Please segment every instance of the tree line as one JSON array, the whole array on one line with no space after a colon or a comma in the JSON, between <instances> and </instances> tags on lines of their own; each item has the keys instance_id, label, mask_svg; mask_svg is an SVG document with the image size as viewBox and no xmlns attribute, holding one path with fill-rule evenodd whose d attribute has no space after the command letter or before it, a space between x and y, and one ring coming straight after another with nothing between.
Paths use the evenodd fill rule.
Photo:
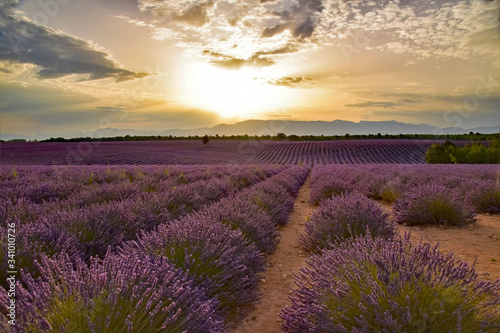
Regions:
<instances>
[{"instance_id":1,"label":"tree line","mask_svg":"<svg viewBox=\"0 0 500 333\"><path fill-rule=\"evenodd\" d=\"M488 134L474 133L470 132L469 134L448 134L444 135L436 134L401 134L393 135L380 133L376 134L352 135L348 134L342 135L293 135L287 135L283 133L278 133L274 136L268 135L256 136L246 135L206 135L209 141L218 140L260 140L289 141L321 141L344 140L384 139L392 140L395 139L430 140L467 141L488 141L500 139L500 133L492 134ZM105 137L81 137L68 139L60 137L41 140L41 142L83 142L106 141L142 141L173 140L199 140L205 137L200 135L188 136L135 136L125 135L127 136ZM1 142L28 142L27 140L21 139L13 140L1 140Z\"/></svg>"},{"instance_id":2,"label":"tree line","mask_svg":"<svg viewBox=\"0 0 500 333\"><path fill-rule=\"evenodd\" d=\"M495 164L500 163L500 139L497 139L490 142L487 147L485 144L477 142L460 146L448 141L442 144L436 143L429 147L426 152L425 159L427 163L436 164Z\"/></svg>"}]
</instances>

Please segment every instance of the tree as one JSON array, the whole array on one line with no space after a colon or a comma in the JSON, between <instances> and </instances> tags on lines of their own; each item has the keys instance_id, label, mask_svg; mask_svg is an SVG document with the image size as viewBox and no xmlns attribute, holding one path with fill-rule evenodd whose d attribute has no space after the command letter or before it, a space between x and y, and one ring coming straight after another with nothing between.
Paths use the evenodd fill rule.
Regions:
<instances>
[{"instance_id":1,"label":"tree","mask_svg":"<svg viewBox=\"0 0 500 333\"><path fill-rule=\"evenodd\" d=\"M286 139L287 137L285 133L277 133L276 138L276 139L281 141Z\"/></svg>"},{"instance_id":2,"label":"tree","mask_svg":"<svg viewBox=\"0 0 500 333\"><path fill-rule=\"evenodd\" d=\"M438 144L440 143L435 143L428 148L425 155L425 160L427 163L434 164L448 164L452 163L452 160L450 159L450 155L446 145Z\"/></svg>"},{"instance_id":3,"label":"tree","mask_svg":"<svg viewBox=\"0 0 500 333\"><path fill-rule=\"evenodd\" d=\"M209 138L208 135L206 135L202 137L202 141L204 145L204 149L209 142Z\"/></svg>"},{"instance_id":4,"label":"tree","mask_svg":"<svg viewBox=\"0 0 500 333\"><path fill-rule=\"evenodd\" d=\"M436 143L430 146L426 152L425 159L427 163L440 163L445 164L449 163L460 164L495 164L500 163L500 149L493 144L493 146L488 147L478 142L466 145L462 147L453 144L452 142L447 141L443 144Z\"/></svg>"}]
</instances>

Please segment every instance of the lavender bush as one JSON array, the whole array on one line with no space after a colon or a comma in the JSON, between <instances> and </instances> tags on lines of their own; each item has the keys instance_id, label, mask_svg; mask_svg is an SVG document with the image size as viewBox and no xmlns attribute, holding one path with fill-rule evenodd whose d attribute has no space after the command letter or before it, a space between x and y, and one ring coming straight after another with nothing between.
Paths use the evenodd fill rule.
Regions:
<instances>
[{"instance_id":1,"label":"lavender bush","mask_svg":"<svg viewBox=\"0 0 500 333\"><path fill-rule=\"evenodd\" d=\"M109 248L114 249L123 242L135 238L135 234L139 231L139 226L135 217L130 207L125 203L116 202L111 204L96 205L89 207L75 210L68 212L57 212L47 218L52 228L66 232L74 236L77 240L86 260L92 257L98 257L103 258Z\"/></svg>"},{"instance_id":2,"label":"lavender bush","mask_svg":"<svg viewBox=\"0 0 500 333\"><path fill-rule=\"evenodd\" d=\"M311 185L314 186L315 180L329 175L350 184L355 191L362 193L373 199L382 199L382 193L384 192L384 199L389 202L393 202L397 198L402 196L408 190L421 185L430 183L442 185L450 189L460 189L465 182L472 180L486 180L495 182L497 177L498 165L415 165L393 164L368 164L366 165L339 165L317 166L313 168L311 181Z\"/></svg>"},{"instance_id":3,"label":"lavender bush","mask_svg":"<svg viewBox=\"0 0 500 333\"><path fill-rule=\"evenodd\" d=\"M375 237L381 237L387 239L393 238L395 234L394 226L388 222L388 215L372 200L363 195L353 193L334 197L330 199L323 200L318 210L314 212L306 223L305 228L305 233L298 239L305 251L312 252L319 252L324 249L329 249L342 242L357 237L369 234Z\"/></svg>"},{"instance_id":4,"label":"lavender bush","mask_svg":"<svg viewBox=\"0 0 500 333\"><path fill-rule=\"evenodd\" d=\"M97 333L126 332L223 332L225 327L216 313L217 302L206 298L204 290L194 286L186 274L160 258L153 258L137 256L121 257L109 255L103 260L91 259L89 267L82 261L72 263L67 256L61 255L53 259L41 258L40 267L44 279L33 279L29 274L23 276L24 287L19 283L17 287L17 328L23 332L63 332L82 333L93 332ZM6 291L0 287L0 321L5 323L8 300Z\"/></svg>"},{"instance_id":5,"label":"lavender bush","mask_svg":"<svg viewBox=\"0 0 500 333\"><path fill-rule=\"evenodd\" d=\"M224 199L217 203L195 214L196 219L204 221L209 224L216 223L222 223L229 226L233 230L240 230L245 238L254 244L259 251L265 254L270 254L275 250L278 240L279 233L275 230L275 226L270 216L263 211L259 206L249 201L241 200L237 198Z\"/></svg>"},{"instance_id":6,"label":"lavender bush","mask_svg":"<svg viewBox=\"0 0 500 333\"><path fill-rule=\"evenodd\" d=\"M416 187L410 190L393 204L393 211L397 222L401 224L414 225L428 224L437 225L463 225L473 222L474 215L468 208L468 207L456 199L455 195L445 187L441 185L430 184Z\"/></svg>"},{"instance_id":7,"label":"lavender bush","mask_svg":"<svg viewBox=\"0 0 500 333\"><path fill-rule=\"evenodd\" d=\"M294 205L294 199L282 188L271 182L264 182L266 183L259 184L243 194L243 200L248 200L255 204L265 211L271 218L276 225L285 225L288 221L288 217Z\"/></svg>"},{"instance_id":8,"label":"lavender bush","mask_svg":"<svg viewBox=\"0 0 500 333\"><path fill-rule=\"evenodd\" d=\"M305 166L306 167L292 167L282 172L277 176L272 178L270 181L278 186L282 187L288 192L290 196L295 197L297 196L298 192L304 183L309 173L309 167Z\"/></svg>"},{"instance_id":9,"label":"lavender bush","mask_svg":"<svg viewBox=\"0 0 500 333\"><path fill-rule=\"evenodd\" d=\"M17 271L21 269L25 272L29 272L32 277L40 277L38 266L34 263L44 255L52 257L62 252L67 253L70 259L74 261L80 258L83 254L80 248L80 245L74 236L64 231L53 228L47 223L43 221L22 225L13 221L8 221L16 224L15 243L15 259ZM0 228L0 285L5 287L6 279L10 274L6 273L10 270L8 266L8 245L7 228Z\"/></svg>"},{"instance_id":10,"label":"lavender bush","mask_svg":"<svg viewBox=\"0 0 500 333\"><path fill-rule=\"evenodd\" d=\"M334 167L328 166L317 166L313 168L311 176L311 190L310 201L313 205L317 205L324 199L330 198L335 195L340 195L346 193L350 193L353 189L350 184L353 180L354 176L353 174L344 172L343 168L338 166Z\"/></svg>"},{"instance_id":11,"label":"lavender bush","mask_svg":"<svg viewBox=\"0 0 500 333\"><path fill-rule=\"evenodd\" d=\"M466 201L476 212L481 213L500 214L500 185L492 181L484 180L477 180L466 183L466 186L464 186Z\"/></svg>"},{"instance_id":12,"label":"lavender bush","mask_svg":"<svg viewBox=\"0 0 500 333\"><path fill-rule=\"evenodd\" d=\"M211 223L191 217L187 217L179 221L175 221L167 225L161 225L155 231L148 233L142 233L137 240L125 243L119 252L126 255L141 253L166 257L174 265L184 270L195 280L198 285L206 286L208 295L218 300L221 306L219 310L229 322L238 320L247 307L257 300L258 272L264 271L264 257L252 244L245 240L240 231L232 230L227 226L220 223Z\"/></svg>"},{"instance_id":13,"label":"lavender bush","mask_svg":"<svg viewBox=\"0 0 500 333\"><path fill-rule=\"evenodd\" d=\"M7 219L15 219L22 225L35 222L42 219L45 216L51 212L64 208L64 204L58 201L49 202L42 204L36 204L23 197L17 200L15 204L8 200L0 200L0 225L7 226Z\"/></svg>"},{"instance_id":14,"label":"lavender bush","mask_svg":"<svg viewBox=\"0 0 500 333\"><path fill-rule=\"evenodd\" d=\"M82 190L70 196L67 200L67 204L72 207L79 208L96 204L101 204L108 203L133 197L141 193L141 189L133 184L121 182L120 183L112 184L105 183L97 187L87 186Z\"/></svg>"},{"instance_id":15,"label":"lavender bush","mask_svg":"<svg viewBox=\"0 0 500 333\"><path fill-rule=\"evenodd\" d=\"M229 180L229 185L233 188L238 191L257 183L265 179L266 175L260 170L256 169L254 173L248 173L236 172L230 175Z\"/></svg>"},{"instance_id":16,"label":"lavender bush","mask_svg":"<svg viewBox=\"0 0 500 333\"><path fill-rule=\"evenodd\" d=\"M318 332L498 332L500 328L500 317L497 312L500 301L500 280L493 282L480 280L472 267L466 263L456 259L451 254L446 256L428 244L420 244L414 248L405 240L388 241L380 238L366 238L357 238L352 244L344 243L333 249L324 251L321 255L314 256L307 261L311 268L304 268L296 279L297 287L290 296L292 305L282 310L280 316L284 320L283 331L287 333Z\"/></svg>"},{"instance_id":17,"label":"lavender bush","mask_svg":"<svg viewBox=\"0 0 500 333\"><path fill-rule=\"evenodd\" d=\"M311 184L311 189L310 202L314 205L318 205L322 200L330 198L336 196L352 192L352 186L346 182L333 176L325 177L318 178L315 182Z\"/></svg>"},{"instance_id":18,"label":"lavender bush","mask_svg":"<svg viewBox=\"0 0 500 333\"><path fill-rule=\"evenodd\" d=\"M380 198L384 201L389 203L393 203L405 193L407 189L405 185L399 180L390 180L392 181L388 181L383 185L382 186L380 190Z\"/></svg>"}]
</instances>

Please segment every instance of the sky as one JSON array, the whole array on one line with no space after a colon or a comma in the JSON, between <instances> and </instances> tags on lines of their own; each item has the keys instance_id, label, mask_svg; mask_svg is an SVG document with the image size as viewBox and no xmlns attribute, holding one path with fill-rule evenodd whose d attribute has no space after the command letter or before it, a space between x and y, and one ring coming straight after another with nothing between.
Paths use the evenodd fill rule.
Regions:
<instances>
[{"instance_id":1,"label":"sky","mask_svg":"<svg viewBox=\"0 0 500 333\"><path fill-rule=\"evenodd\" d=\"M251 119L380 121L393 120L408 123L467 128L500 125L500 0L440 1L398 0L366 1L352 0L79 0L1 0L0 8L0 132L28 137L43 136L85 136L92 131L109 128L155 131L196 128Z\"/></svg>"}]
</instances>

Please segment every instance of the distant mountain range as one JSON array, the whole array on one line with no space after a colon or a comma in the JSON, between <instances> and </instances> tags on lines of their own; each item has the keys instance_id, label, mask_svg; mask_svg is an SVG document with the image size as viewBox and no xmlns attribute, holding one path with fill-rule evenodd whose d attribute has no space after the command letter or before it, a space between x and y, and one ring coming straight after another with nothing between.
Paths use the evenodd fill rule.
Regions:
<instances>
[{"instance_id":1,"label":"distant mountain range","mask_svg":"<svg viewBox=\"0 0 500 333\"><path fill-rule=\"evenodd\" d=\"M323 121L281 121L259 120L250 120L231 124L222 124L211 127L200 128L188 130L169 130L161 132L160 135L184 136L193 135L241 135L247 134L250 135L275 135L280 132L289 135L293 134L298 135L344 135L347 133L353 135L376 134L465 134L470 132L488 134L500 132L500 126L484 127L480 127L469 129L465 129L456 127L442 128L425 124L411 124L394 121L362 121L358 123L349 121L337 120L329 122Z\"/></svg>"},{"instance_id":2,"label":"distant mountain range","mask_svg":"<svg viewBox=\"0 0 500 333\"><path fill-rule=\"evenodd\" d=\"M351 135L376 134L380 133L393 135L402 134L466 134L470 132L486 134L500 133L500 125L488 127L479 127L466 129L455 127L441 128L426 124L412 124L393 121L364 121L356 122L337 120L329 122L322 121L249 120L231 124L221 124L211 127L206 127L191 129L174 129L162 131L152 131L108 128L90 132L84 136L103 137L146 135L176 136L213 135L225 136L236 135L275 135L279 133L302 135L325 135L325 136L350 134ZM51 136L39 133L32 137L21 135L2 133L1 140L8 140L21 138L28 139L41 139L50 138ZM53 135L69 138L76 136L66 135Z\"/></svg>"}]
</instances>

